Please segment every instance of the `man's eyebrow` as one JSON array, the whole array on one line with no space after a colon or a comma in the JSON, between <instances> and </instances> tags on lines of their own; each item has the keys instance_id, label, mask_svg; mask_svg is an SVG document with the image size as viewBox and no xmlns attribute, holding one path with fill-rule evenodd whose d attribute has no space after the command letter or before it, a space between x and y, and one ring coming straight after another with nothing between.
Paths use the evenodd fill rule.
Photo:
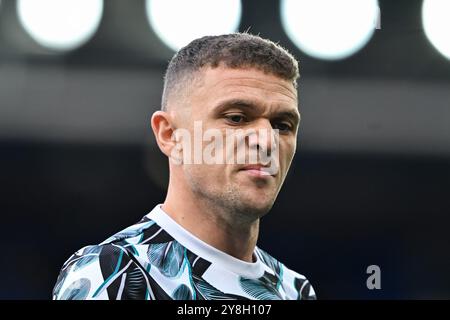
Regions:
<instances>
[{"instance_id":1,"label":"man's eyebrow","mask_svg":"<svg viewBox=\"0 0 450 320\"><path fill-rule=\"evenodd\" d=\"M260 107L252 101L243 99L230 99L221 102L217 105L214 107L214 111L219 112L223 111L229 108L234 108L232 107L243 109L257 110L261 108Z\"/></svg>"},{"instance_id":2,"label":"man's eyebrow","mask_svg":"<svg viewBox=\"0 0 450 320\"><path fill-rule=\"evenodd\" d=\"M220 102L214 107L213 111L219 113L230 108L248 109L251 111L256 111L262 108L253 101L239 98L240 99L231 99ZM297 125L300 121L300 115L298 111L290 110L286 110L275 113L275 118L286 118L293 122L294 125Z\"/></svg>"},{"instance_id":3,"label":"man's eyebrow","mask_svg":"<svg viewBox=\"0 0 450 320\"><path fill-rule=\"evenodd\" d=\"M276 118L286 118L293 122L294 126L295 125L299 124L301 117L299 112L291 111L281 111L283 112L276 113Z\"/></svg>"}]
</instances>

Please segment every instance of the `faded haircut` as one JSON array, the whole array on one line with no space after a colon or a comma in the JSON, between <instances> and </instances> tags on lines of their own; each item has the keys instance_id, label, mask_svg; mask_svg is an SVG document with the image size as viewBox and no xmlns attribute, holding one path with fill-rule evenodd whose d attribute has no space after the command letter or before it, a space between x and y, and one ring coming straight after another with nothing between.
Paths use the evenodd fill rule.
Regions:
<instances>
[{"instance_id":1,"label":"faded haircut","mask_svg":"<svg viewBox=\"0 0 450 320\"><path fill-rule=\"evenodd\" d=\"M258 36L247 33L233 33L216 36L206 36L194 40L184 47L179 50L171 59L164 77L164 86L162 98L162 110L166 110L170 98L175 94L179 94L185 90L188 84L190 84L194 81L198 71L203 67L217 68L220 64L230 68L254 68L289 81L297 88L297 80L299 77L299 71L298 62L287 50L276 43Z\"/></svg>"}]
</instances>

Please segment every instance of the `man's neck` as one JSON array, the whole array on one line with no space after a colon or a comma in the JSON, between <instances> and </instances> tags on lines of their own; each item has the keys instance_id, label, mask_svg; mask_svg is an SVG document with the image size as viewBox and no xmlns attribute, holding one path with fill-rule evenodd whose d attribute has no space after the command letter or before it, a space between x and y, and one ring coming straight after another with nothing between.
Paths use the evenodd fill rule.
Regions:
<instances>
[{"instance_id":1,"label":"man's neck","mask_svg":"<svg viewBox=\"0 0 450 320\"><path fill-rule=\"evenodd\" d=\"M175 197L173 190L169 187L167 196L162 208L169 216L185 229L198 238L219 250L228 254L238 259L248 262L254 262L253 252L256 245L259 231L259 219L250 223L239 223L233 219L232 213L228 212L222 208L212 207L208 202L201 199L195 199L187 194L182 194L178 193Z\"/></svg>"}]
</instances>

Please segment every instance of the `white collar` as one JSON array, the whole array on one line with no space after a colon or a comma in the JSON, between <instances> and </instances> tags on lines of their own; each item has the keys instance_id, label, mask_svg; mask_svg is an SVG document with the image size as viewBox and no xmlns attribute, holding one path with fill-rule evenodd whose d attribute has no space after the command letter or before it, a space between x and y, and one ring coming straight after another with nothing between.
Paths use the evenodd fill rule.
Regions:
<instances>
[{"instance_id":1,"label":"white collar","mask_svg":"<svg viewBox=\"0 0 450 320\"><path fill-rule=\"evenodd\" d=\"M256 246L253 255L256 259L256 262L249 263L234 257L224 252L217 249L198 238L185 229L175 221L161 208L161 204L159 204L150 212L145 216L154 221L161 227L171 236L182 245L195 254L204 259L210 262L218 265L239 275L251 278L260 278L264 273L265 268L257 253L257 248Z\"/></svg>"}]
</instances>

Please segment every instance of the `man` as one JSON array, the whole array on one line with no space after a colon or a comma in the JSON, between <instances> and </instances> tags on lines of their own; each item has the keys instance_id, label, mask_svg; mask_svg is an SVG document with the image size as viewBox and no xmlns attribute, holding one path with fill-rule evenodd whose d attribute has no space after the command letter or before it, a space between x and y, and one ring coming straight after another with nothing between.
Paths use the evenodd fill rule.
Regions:
<instances>
[{"instance_id":1,"label":"man","mask_svg":"<svg viewBox=\"0 0 450 320\"><path fill-rule=\"evenodd\" d=\"M315 299L314 290L305 277L291 270L256 246L260 220L271 208L286 176L296 149L296 138L300 119L297 96L298 63L287 51L270 41L243 32L219 36L208 36L195 40L178 52L171 60L166 73L162 101L162 110L153 113L151 125L160 149L169 159L170 176L167 197L162 205L158 205L138 223L111 237L99 245L85 247L73 255L63 266L53 293L53 299L242 299ZM256 150L257 157L249 160Z\"/></svg>"}]
</instances>

